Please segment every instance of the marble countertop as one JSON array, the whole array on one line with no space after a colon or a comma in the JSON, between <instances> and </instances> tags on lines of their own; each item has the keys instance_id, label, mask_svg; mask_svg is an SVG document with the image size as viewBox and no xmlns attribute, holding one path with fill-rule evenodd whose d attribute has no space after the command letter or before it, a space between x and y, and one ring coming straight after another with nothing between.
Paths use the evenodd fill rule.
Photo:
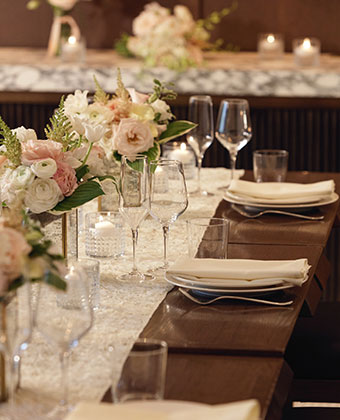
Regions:
<instances>
[{"instance_id":1,"label":"marble countertop","mask_svg":"<svg viewBox=\"0 0 340 420\"><path fill-rule=\"evenodd\" d=\"M112 93L116 87L116 68L120 67L125 85L133 87L140 91L148 92L152 89L154 77L166 83L172 82L178 94L207 94L219 96L299 97L340 98L340 57L322 54L319 67L303 68L295 66L292 54L285 54L282 59L273 61L261 61L256 53L206 53L203 66L179 73L163 68L146 69L138 60L121 58L113 50L88 50L85 63L79 64L64 63L58 58L47 58L45 50L22 48L0 48L0 90L4 92L45 92L68 93L77 89L94 91L93 75L95 75L104 89Z\"/></svg>"}]
</instances>

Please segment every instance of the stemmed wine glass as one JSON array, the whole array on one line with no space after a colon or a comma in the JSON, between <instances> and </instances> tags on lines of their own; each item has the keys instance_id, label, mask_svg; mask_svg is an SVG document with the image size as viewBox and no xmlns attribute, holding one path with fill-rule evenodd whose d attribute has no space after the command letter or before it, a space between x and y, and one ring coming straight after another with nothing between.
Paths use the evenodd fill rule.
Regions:
<instances>
[{"instance_id":1,"label":"stemmed wine glass","mask_svg":"<svg viewBox=\"0 0 340 420\"><path fill-rule=\"evenodd\" d=\"M205 152L211 144L214 138L213 108L211 96L205 95L198 95L196 96L191 96L189 100L189 121L191 121L198 124L197 127L190 131L187 135L187 141L194 151L198 162L198 172L197 176L198 186L198 190L190 195L212 195L206 191L201 190L200 174L201 172L202 162Z\"/></svg>"},{"instance_id":2,"label":"stemmed wine glass","mask_svg":"<svg viewBox=\"0 0 340 420\"><path fill-rule=\"evenodd\" d=\"M58 406L54 410L48 414L48 418L54 418L68 412L71 408L68 399L68 363L71 350L78 345L79 341L90 329L93 323L93 314L89 299L89 293L88 282L86 273L78 264L68 266L65 278L67 285L66 291L58 291L54 289L46 284L41 284L38 301L35 323L37 328L44 337L58 348L62 374L62 390L63 394Z\"/></svg>"},{"instance_id":3,"label":"stemmed wine glass","mask_svg":"<svg viewBox=\"0 0 340 420\"><path fill-rule=\"evenodd\" d=\"M122 156L121 165L121 174L120 172L121 181L119 199L119 210L124 220L131 228L133 244L133 266L132 271L119 277L120 280L133 280L142 283L146 280L151 280L155 277L150 274L143 274L137 269L136 256L136 250L139 226L149 213L150 203L149 198L149 184L148 161L146 156L141 154L136 154L129 156Z\"/></svg>"},{"instance_id":4,"label":"stemmed wine glass","mask_svg":"<svg viewBox=\"0 0 340 420\"><path fill-rule=\"evenodd\" d=\"M236 161L238 152L240 150L249 142L252 136L252 132L249 109L248 101L244 99L225 99L221 101L218 115L216 131L216 137L220 142L228 151L230 156L231 176L231 180L233 180L235 176Z\"/></svg>"},{"instance_id":5,"label":"stemmed wine glass","mask_svg":"<svg viewBox=\"0 0 340 420\"><path fill-rule=\"evenodd\" d=\"M182 163L174 160L161 159L150 163L150 215L159 221L162 226L163 232L164 244L163 265L157 269L162 272L168 268L167 245L170 225L175 222L180 215L185 211L188 205L188 196Z\"/></svg>"}]
</instances>

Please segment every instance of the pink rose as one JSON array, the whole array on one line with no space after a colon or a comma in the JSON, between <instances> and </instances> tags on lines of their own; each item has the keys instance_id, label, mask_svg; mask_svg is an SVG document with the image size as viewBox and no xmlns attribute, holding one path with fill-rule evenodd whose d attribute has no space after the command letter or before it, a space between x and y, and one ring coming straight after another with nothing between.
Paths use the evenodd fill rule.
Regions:
<instances>
[{"instance_id":1,"label":"pink rose","mask_svg":"<svg viewBox=\"0 0 340 420\"><path fill-rule=\"evenodd\" d=\"M61 191L64 196L70 196L74 192L77 187L77 182L76 173L74 169L68 164L62 161L57 161L57 170L53 177L53 178L57 183Z\"/></svg>"},{"instance_id":2,"label":"pink rose","mask_svg":"<svg viewBox=\"0 0 340 420\"><path fill-rule=\"evenodd\" d=\"M29 140L22 144L22 163L28 166L32 164L36 161L41 160L48 158L51 158L57 161L63 158L62 146L61 144L51 140Z\"/></svg>"},{"instance_id":3,"label":"pink rose","mask_svg":"<svg viewBox=\"0 0 340 420\"><path fill-rule=\"evenodd\" d=\"M0 248L0 293L6 290L9 282L20 276L22 272L23 257L29 254L31 247L27 243L25 239L21 233L11 228L0 226L0 243L2 244Z\"/></svg>"},{"instance_id":4,"label":"pink rose","mask_svg":"<svg viewBox=\"0 0 340 420\"><path fill-rule=\"evenodd\" d=\"M152 147L153 147L154 141L150 128L147 124L132 118L126 118L121 120L113 140L115 148L119 154L124 155L137 154L135 153L145 152Z\"/></svg>"}]
</instances>

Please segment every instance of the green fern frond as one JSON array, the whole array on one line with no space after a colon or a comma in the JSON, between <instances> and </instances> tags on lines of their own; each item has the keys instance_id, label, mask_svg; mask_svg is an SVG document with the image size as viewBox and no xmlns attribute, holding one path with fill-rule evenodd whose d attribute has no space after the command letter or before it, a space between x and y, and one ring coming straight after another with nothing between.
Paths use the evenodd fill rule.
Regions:
<instances>
[{"instance_id":1,"label":"green fern frond","mask_svg":"<svg viewBox=\"0 0 340 420\"><path fill-rule=\"evenodd\" d=\"M93 76L96 87L96 89L94 97L94 101L97 102L104 104L107 104L110 98L110 97L103 89L100 85L95 75Z\"/></svg>"},{"instance_id":2,"label":"green fern frond","mask_svg":"<svg viewBox=\"0 0 340 420\"><path fill-rule=\"evenodd\" d=\"M0 144L5 146L6 150L0 152L0 154L6 156L9 161L15 166L19 166L21 163L21 155L22 151L21 144L15 133L8 127L0 116L0 136L3 136L0 139Z\"/></svg>"}]
</instances>

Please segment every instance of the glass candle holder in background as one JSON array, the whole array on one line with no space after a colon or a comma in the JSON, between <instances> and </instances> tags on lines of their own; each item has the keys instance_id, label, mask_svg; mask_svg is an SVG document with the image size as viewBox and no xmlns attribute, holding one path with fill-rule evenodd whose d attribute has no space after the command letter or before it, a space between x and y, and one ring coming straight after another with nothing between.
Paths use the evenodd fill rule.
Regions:
<instances>
[{"instance_id":1,"label":"glass candle holder in background","mask_svg":"<svg viewBox=\"0 0 340 420\"><path fill-rule=\"evenodd\" d=\"M282 34L272 33L265 33L263 34L259 34L258 36L257 49L260 59L279 59L283 57L284 51L284 39Z\"/></svg>"},{"instance_id":2,"label":"glass candle holder in background","mask_svg":"<svg viewBox=\"0 0 340 420\"><path fill-rule=\"evenodd\" d=\"M258 150L253 152L253 162L254 178L256 182L284 182L286 178L288 162L288 151L284 150Z\"/></svg>"},{"instance_id":3,"label":"glass candle holder in background","mask_svg":"<svg viewBox=\"0 0 340 420\"><path fill-rule=\"evenodd\" d=\"M183 166L184 174L186 179L194 179L196 172L196 161L194 152L191 147L184 142L173 141L163 145L163 149L162 158L169 160L177 160L181 162Z\"/></svg>"},{"instance_id":4,"label":"glass candle holder in background","mask_svg":"<svg viewBox=\"0 0 340 420\"><path fill-rule=\"evenodd\" d=\"M293 45L294 61L297 66L305 67L318 66L320 61L320 51L321 45L319 40L315 38L305 38L303 39L297 39L293 40Z\"/></svg>"},{"instance_id":5,"label":"glass candle holder in background","mask_svg":"<svg viewBox=\"0 0 340 420\"><path fill-rule=\"evenodd\" d=\"M123 226L123 222L121 216L118 212L92 212L85 215L85 229L86 233L85 244L85 251L87 256L99 258L116 258L124 254L125 246L125 239Z\"/></svg>"},{"instance_id":6,"label":"glass candle holder in background","mask_svg":"<svg viewBox=\"0 0 340 420\"><path fill-rule=\"evenodd\" d=\"M60 57L63 62L76 63L84 63L86 59L86 43L84 38L78 38L72 35L72 36L62 40L61 46Z\"/></svg>"}]
</instances>

